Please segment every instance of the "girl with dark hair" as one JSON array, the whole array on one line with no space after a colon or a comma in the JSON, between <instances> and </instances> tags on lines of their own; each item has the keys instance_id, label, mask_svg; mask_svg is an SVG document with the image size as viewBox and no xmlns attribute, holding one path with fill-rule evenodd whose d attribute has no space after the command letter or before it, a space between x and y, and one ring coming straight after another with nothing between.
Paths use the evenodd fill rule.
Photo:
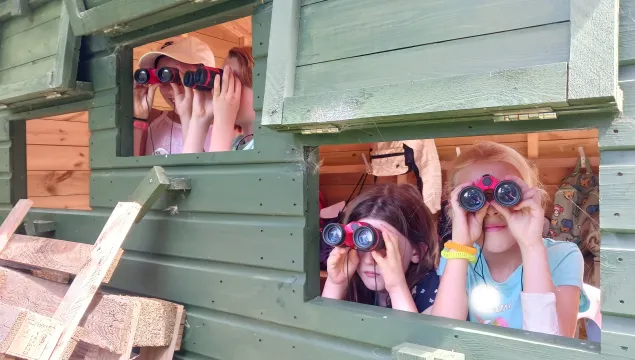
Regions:
<instances>
[{"instance_id":1,"label":"girl with dark hair","mask_svg":"<svg viewBox=\"0 0 635 360\"><path fill-rule=\"evenodd\" d=\"M382 184L364 192L348 205L345 214L344 222L362 221L370 224L382 233L385 246L383 250L363 252L345 247L336 247L331 251L327 264L327 277L322 296L334 299L348 299L356 302L394 308L400 310L421 313L433 304L439 282L439 278L435 271L439 260L439 242L432 216L423 201L421 193L414 186L407 184Z\"/></svg>"}]
</instances>

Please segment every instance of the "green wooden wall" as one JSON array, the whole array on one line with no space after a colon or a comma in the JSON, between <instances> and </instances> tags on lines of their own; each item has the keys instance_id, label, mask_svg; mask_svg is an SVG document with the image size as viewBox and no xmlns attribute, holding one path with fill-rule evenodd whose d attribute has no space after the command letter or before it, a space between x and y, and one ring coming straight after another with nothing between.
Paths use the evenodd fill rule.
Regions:
<instances>
[{"instance_id":1,"label":"green wooden wall","mask_svg":"<svg viewBox=\"0 0 635 360\"><path fill-rule=\"evenodd\" d=\"M91 99L17 113L0 113L0 213L3 217L16 199L25 196L24 118L89 109L92 135L90 143L91 187L90 212L33 210L29 217L56 221L58 238L87 243L93 243L117 201L126 200L152 164L163 166L170 177L191 177L191 193L167 193L132 231L124 244L125 252L110 285L124 291L163 298L185 304L189 315L182 349L177 359L388 359L392 347L408 342L464 353L469 360L561 359L570 360L635 358L635 285L630 274L635 267L635 223L632 219L632 202L624 199L635 187L635 62L635 0L621 0L620 85L624 91L624 115L615 119L609 114L565 116L555 121L527 121L516 123L494 123L489 121L374 127L348 131L338 135L295 135L257 126L255 151L134 158L124 156L131 153L131 47L144 43L253 13L254 89L254 102L260 120L263 103L269 44L271 24L272 1L227 0L179 17L166 17L163 22L110 37L83 36L78 80L92 83L95 94ZM599 127L601 152L602 276L604 327L602 346L565 339L319 298L317 212L317 144L543 131L578 127ZM451 20L465 22L466 27L448 28L442 16L411 33L403 28L414 18L427 15L411 11L413 2L403 1L386 2L370 15L358 15L368 0L302 0L294 92L303 94L387 84L413 76L429 78L567 61L569 35L565 26L569 15L569 1L516 0L487 1L502 10L494 20L474 1L434 2L448 9ZM107 1L93 0L84 2L88 9L97 9Z\"/></svg>"}]
</instances>

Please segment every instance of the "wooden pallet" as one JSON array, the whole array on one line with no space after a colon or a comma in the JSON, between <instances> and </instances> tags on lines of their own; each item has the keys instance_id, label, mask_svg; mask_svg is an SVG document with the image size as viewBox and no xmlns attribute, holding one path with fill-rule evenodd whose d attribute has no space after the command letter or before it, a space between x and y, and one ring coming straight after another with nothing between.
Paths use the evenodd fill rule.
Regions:
<instances>
[{"instance_id":1,"label":"wooden pallet","mask_svg":"<svg viewBox=\"0 0 635 360\"><path fill-rule=\"evenodd\" d=\"M130 202L119 202L93 245L80 244L61 240L15 234L33 203L26 198L17 203L0 227L0 313L0 359L26 359L31 360L130 359L133 347L141 348L139 359L172 359L175 350L179 350L186 315L183 306L158 299L119 295L100 291L98 286L109 281L122 254L121 246L132 226L142 218L156 200L170 185L161 167L154 167L136 190ZM74 276L71 285L63 283Z\"/></svg>"}]
</instances>

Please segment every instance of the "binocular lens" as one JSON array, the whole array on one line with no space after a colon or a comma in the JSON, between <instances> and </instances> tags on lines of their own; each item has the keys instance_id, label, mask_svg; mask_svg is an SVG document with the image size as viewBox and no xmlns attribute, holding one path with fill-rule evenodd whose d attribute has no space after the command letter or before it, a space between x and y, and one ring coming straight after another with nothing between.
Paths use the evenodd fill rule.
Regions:
<instances>
[{"instance_id":1,"label":"binocular lens","mask_svg":"<svg viewBox=\"0 0 635 360\"><path fill-rule=\"evenodd\" d=\"M521 201L522 197L521 190L519 186L515 183L511 181L506 180L499 183L495 190L494 196L496 201L500 204L507 207L515 206Z\"/></svg>"},{"instance_id":2,"label":"binocular lens","mask_svg":"<svg viewBox=\"0 0 635 360\"><path fill-rule=\"evenodd\" d=\"M337 224L328 224L323 230L322 236L325 243L332 247L338 246L342 243L344 236L344 232L342 228Z\"/></svg>"},{"instance_id":3,"label":"binocular lens","mask_svg":"<svg viewBox=\"0 0 635 360\"><path fill-rule=\"evenodd\" d=\"M183 77L183 85L187 87L194 87L195 83L194 78L194 72L190 71L186 71Z\"/></svg>"},{"instance_id":4,"label":"binocular lens","mask_svg":"<svg viewBox=\"0 0 635 360\"><path fill-rule=\"evenodd\" d=\"M468 186L462 190L459 194L459 203L465 210L473 212L480 210L484 206L486 202L486 198L484 192L480 189L474 186Z\"/></svg>"},{"instance_id":5,"label":"binocular lens","mask_svg":"<svg viewBox=\"0 0 635 360\"><path fill-rule=\"evenodd\" d=\"M161 68L158 73L158 77L161 82L167 82L171 81L174 76L171 70L167 68Z\"/></svg>"},{"instance_id":6,"label":"binocular lens","mask_svg":"<svg viewBox=\"0 0 635 360\"><path fill-rule=\"evenodd\" d=\"M143 69L140 69L135 72L134 77L135 81L141 84L143 84L149 81L150 75L149 77L149 72Z\"/></svg>"},{"instance_id":7,"label":"binocular lens","mask_svg":"<svg viewBox=\"0 0 635 360\"><path fill-rule=\"evenodd\" d=\"M374 234L372 230L366 227L362 227L357 230L354 235L354 242L357 248L361 250L369 249L373 247L374 243L375 243Z\"/></svg>"}]
</instances>

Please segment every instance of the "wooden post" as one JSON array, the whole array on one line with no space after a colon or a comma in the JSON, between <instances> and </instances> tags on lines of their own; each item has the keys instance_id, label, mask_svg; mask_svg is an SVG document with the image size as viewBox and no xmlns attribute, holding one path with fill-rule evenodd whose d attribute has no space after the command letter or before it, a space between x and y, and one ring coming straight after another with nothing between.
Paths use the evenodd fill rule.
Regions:
<instances>
[{"instance_id":1,"label":"wooden post","mask_svg":"<svg viewBox=\"0 0 635 360\"><path fill-rule=\"evenodd\" d=\"M0 253L2 251L21 223L33 204L33 201L26 199L21 199L13 208L4 221L0 227Z\"/></svg>"}]
</instances>

